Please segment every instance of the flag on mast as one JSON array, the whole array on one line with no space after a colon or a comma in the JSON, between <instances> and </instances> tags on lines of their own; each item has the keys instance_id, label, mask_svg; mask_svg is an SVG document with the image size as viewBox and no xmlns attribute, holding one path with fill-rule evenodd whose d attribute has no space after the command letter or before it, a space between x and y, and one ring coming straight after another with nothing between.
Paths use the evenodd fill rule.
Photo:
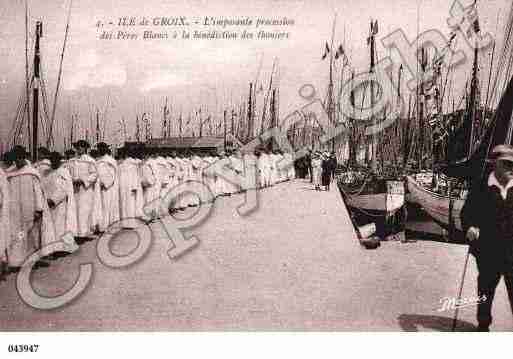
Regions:
<instances>
[{"instance_id":1,"label":"flag on mast","mask_svg":"<svg viewBox=\"0 0 513 359\"><path fill-rule=\"evenodd\" d=\"M323 60L326 58L330 51L330 48L327 42L326 41L325 47L325 51L322 57L322 61Z\"/></svg>"}]
</instances>

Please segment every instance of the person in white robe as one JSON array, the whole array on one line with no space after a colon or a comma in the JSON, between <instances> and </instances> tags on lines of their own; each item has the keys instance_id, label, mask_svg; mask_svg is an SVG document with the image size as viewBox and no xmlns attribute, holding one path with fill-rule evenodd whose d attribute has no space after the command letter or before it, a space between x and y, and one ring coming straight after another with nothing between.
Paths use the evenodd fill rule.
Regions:
<instances>
[{"instance_id":1,"label":"person in white robe","mask_svg":"<svg viewBox=\"0 0 513 359\"><path fill-rule=\"evenodd\" d=\"M226 167L226 170L230 173L236 172L235 168L235 164L236 160L234 153L230 153L226 158L228 159L229 163ZM225 179L226 183L227 191L229 195L237 193L240 191L240 185L236 183L233 183Z\"/></svg>"},{"instance_id":2,"label":"person in white robe","mask_svg":"<svg viewBox=\"0 0 513 359\"><path fill-rule=\"evenodd\" d=\"M141 181L144 192L144 213L152 220L159 218L160 214L161 200L160 196L162 187L160 180L161 176L159 172L159 167L156 160L157 154L153 149L141 165L142 176Z\"/></svg>"},{"instance_id":3,"label":"person in white robe","mask_svg":"<svg viewBox=\"0 0 513 359\"><path fill-rule=\"evenodd\" d=\"M260 156L259 155L258 160L259 180L260 188L266 188L270 186L271 184L271 168L270 158L269 154L265 151L261 151Z\"/></svg>"},{"instance_id":4,"label":"person in white robe","mask_svg":"<svg viewBox=\"0 0 513 359\"><path fill-rule=\"evenodd\" d=\"M242 156L241 152L238 148L237 150L235 150L232 156L230 156L232 168L238 177L239 176L245 176L244 160ZM240 192L244 189L242 184L239 183L234 185L235 194Z\"/></svg>"},{"instance_id":5,"label":"person in white robe","mask_svg":"<svg viewBox=\"0 0 513 359\"><path fill-rule=\"evenodd\" d=\"M34 163L34 168L39 172L42 177L46 177L46 176L51 170L51 166L49 156L50 158L50 151L46 148L41 146L38 150L38 161Z\"/></svg>"},{"instance_id":6,"label":"person in white robe","mask_svg":"<svg viewBox=\"0 0 513 359\"><path fill-rule=\"evenodd\" d=\"M164 216L169 214L169 208L168 204L165 199L167 194L171 188L170 185L171 181L170 176L171 178L171 171L170 166L168 162L160 152L155 159L157 165L159 170L160 181L161 187L160 194L161 202L160 215Z\"/></svg>"},{"instance_id":7,"label":"person in white robe","mask_svg":"<svg viewBox=\"0 0 513 359\"><path fill-rule=\"evenodd\" d=\"M7 250L10 246L12 238L10 232L11 232L9 208L10 202L10 193L9 186L6 174L2 168L0 168L0 225L2 230L2 234L0 237L0 281L6 272L7 268L8 260Z\"/></svg>"},{"instance_id":8,"label":"person in white robe","mask_svg":"<svg viewBox=\"0 0 513 359\"><path fill-rule=\"evenodd\" d=\"M143 172L142 172L145 155L143 149L133 149L128 152L128 157L134 161L137 166L138 176L138 188L136 198L136 216L147 222L151 221L151 218L144 213L145 199L144 189L142 185L143 179Z\"/></svg>"},{"instance_id":9,"label":"person in white robe","mask_svg":"<svg viewBox=\"0 0 513 359\"><path fill-rule=\"evenodd\" d=\"M322 163L322 158L321 153L317 150L312 157L312 163L313 183L316 191L317 190L321 190L320 186L321 186Z\"/></svg>"},{"instance_id":10,"label":"person in white robe","mask_svg":"<svg viewBox=\"0 0 513 359\"><path fill-rule=\"evenodd\" d=\"M296 177L294 164L293 157L292 153L288 152L287 151L284 155L284 161L282 165L284 170L287 173L286 178L288 180L292 180Z\"/></svg>"},{"instance_id":11,"label":"person in white robe","mask_svg":"<svg viewBox=\"0 0 513 359\"><path fill-rule=\"evenodd\" d=\"M191 174L192 176L190 180L197 183L203 183L203 176L202 172L204 167L202 158L198 154L194 154L190 159L191 169ZM203 198L202 193L198 193L190 196L193 205L201 205L201 198ZM193 188L202 188L200 187L196 187L197 185Z\"/></svg>"},{"instance_id":12,"label":"person in white robe","mask_svg":"<svg viewBox=\"0 0 513 359\"><path fill-rule=\"evenodd\" d=\"M250 190L257 190L260 184L259 179L260 181L259 166L258 168L259 161L259 157L257 156L257 152L250 151L246 151L243 155L244 171L244 177L245 181L242 189L245 191Z\"/></svg>"},{"instance_id":13,"label":"person in white robe","mask_svg":"<svg viewBox=\"0 0 513 359\"><path fill-rule=\"evenodd\" d=\"M88 142L84 140L79 140L74 145L77 152L77 157L69 161L67 165L69 169L73 180L75 197L77 208L78 237L91 237L98 218L98 208L95 204L95 200L97 193L95 195L95 185L98 179L98 174L95 160L86 153L90 146Z\"/></svg>"},{"instance_id":14,"label":"person in white robe","mask_svg":"<svg viewBox=\"0 0 513 359\"><path fill-rule=\"evenodd\" d=\"M217 189L216 192L218 196L224 196L228 195L230 190L227 181L221 173L217 178L216 185ZM220 152L216 160L219 161L225 160L226 158L225 152ZM223 172L227 169L223 168L222 170Z\"/></svg>"},{"instance_id":15,"label":"person in white robe","mask_svg":"<svg viewBox=\"0 0 513 359\"><path fill-rule=\"evenodd\" d=\"M102 231L100 228L103 216L102 210L103 210L101 198L101 186L98 178L93 185L94 193L93 209L92 226L91 231L92 229L93 234L97 235L101 235ZM89 153L90 157L94 158L96 169L98 171L97 162L100 156L98 150L92 149Z\"/></svg>"},{"instance_id":16,"label":"person in white robe","mask_svg":"<svg viewBox=\"0 0 513 359\"><path fill-rule=\"evenodd\" d=\"M171 155L165 158L168 164L169 172L169 190L174 190L181 182L182 175L182 171L181 164L177 156L176 152L172 152ZM179 209L180 204L178 198L174 198L169 204L169 210L174 210Z\"/></svg>"},{"instance_id":17,"label":"person in white robe","mask_svg":"<svg viewBox=\"0 0 513 359\"><path fill-rule=\"evenodd\" d=\"M195 179L195 174L193 168L192 161L190 152L182 157L183 169L184 169L183 186L186 188L190 188L192 183ZM179 198L182 205L186 207L195 206L198 204L198 200L193 193L185 193Z\"/></svg>"},{"instance_id":18,"label":"person in white robe","mask_svg":"<svg viewBox=\"0 0 513 359\"><path fill-rule=\"evenodd\" d=\"M271 186L278 184L280 181L280 174L279 170L277 166L277 163L279 159L276 151L271 152L270 150L269 154L270 172L270 179L269 181Z\"/></svg>"},{"instance_id":19,"label":"person in white robe","mask_svg":"<svg viewBox=\"0 0 513 359\"><path fill-rule=\"evenodd\" d=\"M188 183L192 177L191 173L192 171L190 161L187 157L187 154L183 154L177 159L181 165L181 169L182 169L181 173L180 182L181 188L186 188L188 185ZM178 208L186 208L193 205L193 202L190 194L181 193L178 199Z\"/></svg>"},{"instance_id":20,"label":"person in white robe","mask_svg":"<svg viewBox=\"0 0 513 359\"><path fill-rule=\"evenodd\" d=\"M112 157L110 148L106 143L102 142L96 145L100 156L97 160L98 179L98 183L100 190L100 211L102 215L99 225L100 232L105 232L109 226L119 221L120 217L119 196L118 166L116 160Z\"/></svg>"},{"instance_id":21,"label":"person in white robe","mask_svg":"<svg viewBox=\"0 0 513 359\"><path fill-rule=\"evenodd\" d=\"M50 171L46 177L43 188L54 225L56 238L57 242L61 240L66 244L66 248L72 252L79 249L74 239L77 233L77 210L74 195L73 184L71 176L68 170L62 166L62 156L57 152L53 152L49 155L51 164Z\"/></svg>"},{"instance_id":22,"label":"person in white robe","mask_svg":"<svg viewBox=\"0 0 513 359\"><path fill-rule=\"evenodd\" d=\"M137 160L129 156L130 152L127 148L122 148L117 151L120 157L120 161L118 167L119 189L120 217L123 220L124 228L133 229L138 226L138 222L136 218L138 218L140 214L138 210L138 196L142 197L142 191L141 182L139 174L139 164ZM142 213L142 206L140 210Z\"/></svg>"},{"instance_id":23,"label":"person in white robe","mask_svg":"<svg viewBox=\"0 0 513 359\"><path fill-rule=\"evenodd\" d=\"M278 151L278 159L276 162L276 168L279 174L280 180L280 182L285 182L288 178L288 168L284 168L283 165L285 162L285 156L282 151Z\"/></svg>"},{"instance_id":24,"label":"person in white robe","mask_svg":"<svg viewBox=\"0 0 513 359\"><path fill-rule=\"evenodd\" d=\"M211 195L211 200L214 201L217 197L217 182L219 179L217 174L213 170L212 172L213 166L217 161L217 157L214 156L216 155L211 153L204 157L205 164L204 173L204 182L206 187L208 188Z\"/></svg>"},{"instance_id":25,"label":"person in white robe","mask_svg":"<svg viewBox=\"0 0 513 359\"><path fill-rule=\"evenodd\" d=\"M11 237L10 244L7 250L8 264L16 271L22 266L28 257L36 251L41 250L41 257L51 254L48 247L52 243L56 240L54 226L45 196L44 197L40 176L38 172L26 159L28 154L24 148L20 146L16 146L12 149L15 160L15 168L7 173L10 202L9 203L10 233Z\"/></svg>"},{"instance_id":26,"label":"person in white robe","mask_svg":"<svg viewBox=\"0 0 513 359\"><path fill-rule=\"evenodd\" d=\"M176 152L172 152L170 155L165 158L168 163L170 171L170 188L173 188L177 186L180 182L180 177L181 167L178 161L177 160L177 156Z\"/></svg>"}]
</instances>

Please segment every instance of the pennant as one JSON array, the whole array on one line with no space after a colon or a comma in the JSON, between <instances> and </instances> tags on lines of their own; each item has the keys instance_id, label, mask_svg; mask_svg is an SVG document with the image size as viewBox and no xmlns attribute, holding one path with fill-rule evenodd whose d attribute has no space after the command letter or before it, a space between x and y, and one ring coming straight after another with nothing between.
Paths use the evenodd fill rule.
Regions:
<instances>
[{"instance_id":1,"label":"pennant","mask_svg":"<svg viewBox=\"0 0 513 359\"><path fill-rule=\"evenodd\" d=\"M325 52L322 57L322 60L324 60L327 56L330 51L330 49L328 44L326 41L325 48Z\"/></svg>"},{"instance_id":2,"label":"pennant","mask_svg":"<svg viewBox=\"0 0 513 359\"><path fill-rule=\"evenodd\" d=\"M378 22L379 21L375 20L373 28L373 35L377 35L378 33Z\"/></svg>"},{"instance_id":3,"label":"pennant","mask_svg":"<svg viewBox=\"0 0 513 359\"><path fill-rule=\"evenodd\" d=\"M343 45L339 45L339 46L335 55L335 59L337 59L341 56L344 55L344 50L342 46Z\"/></svg>"},{"instance_id":4,"label":"pennant","mask_svg":"<svg viewBox=\"0 0 513 359\"><path fill-rule=\"evenodd\" d=\"M449 44L449 46L451 42L452 44L452 42L457 35L457 32L454 30L452 30L450 34Z\"/></svg>"}]
</instances>

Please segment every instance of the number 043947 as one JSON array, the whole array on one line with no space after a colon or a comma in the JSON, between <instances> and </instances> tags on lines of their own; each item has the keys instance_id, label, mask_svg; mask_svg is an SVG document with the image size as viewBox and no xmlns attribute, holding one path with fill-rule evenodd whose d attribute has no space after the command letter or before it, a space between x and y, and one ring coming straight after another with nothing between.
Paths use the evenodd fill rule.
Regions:
<instances>
[{"instance_id":1,"label":"number 043947","mask_svg":"<svg viewBox=\"0 0 513 359\"><path fill-rule=\"evenodd\" d=\"M36 344L32 345L14 345L12 344L8 346L8 352L16 352L20 353L27 352L38 352L39 347L40 346Z\"/></svg>"}]
</instances>

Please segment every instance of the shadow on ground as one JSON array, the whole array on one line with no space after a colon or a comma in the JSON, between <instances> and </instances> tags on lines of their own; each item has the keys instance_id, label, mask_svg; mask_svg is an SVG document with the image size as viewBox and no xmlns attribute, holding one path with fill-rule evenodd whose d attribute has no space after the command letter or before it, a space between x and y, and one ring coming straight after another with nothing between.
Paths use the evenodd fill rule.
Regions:
<instances>
[{"instance_id":1,"label":"shadow on ground","mask_svg":"<svg viewBox=\"0 0 513 359\"><path fill-rule=\"evenodd\" d=\"M413 332L417 332L423 329L429 329L437 331L446 332L452 332L453 318L430 315L406 314L401 314L397 319L403 331ZM473 324L459 319L456 324L456 332L475 332L477 328Z\"/></svg>"}]
</instances>

